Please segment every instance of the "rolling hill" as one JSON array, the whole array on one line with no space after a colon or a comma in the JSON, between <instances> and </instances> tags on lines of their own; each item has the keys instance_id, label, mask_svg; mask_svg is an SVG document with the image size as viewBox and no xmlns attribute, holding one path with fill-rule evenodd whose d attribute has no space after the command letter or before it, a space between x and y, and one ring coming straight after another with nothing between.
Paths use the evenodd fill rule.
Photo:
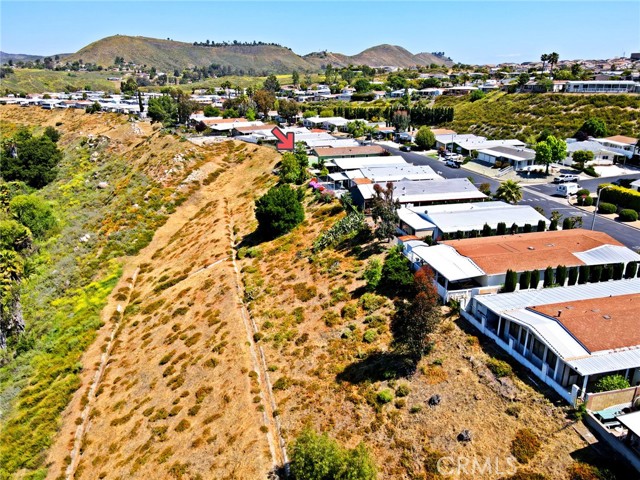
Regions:
<instances>
[{"instance_id":1,"label":"rolling hill","mask_svg":"<svg viewBox=\"0 0 640 480\"><path fill-rule=\"evenodd\" d=\"M434 63L441 64L445 63L445 59L431 54L422 53L415 55L400 46L382 45L372 47L352 56L329 52L316 52L303 56L298 55L288 48L274 45L233 45L209 47L176 41L134 36L115 35L94 42L66 58L71 62L79 60L105 66L112 65L116 56L121 56L127 61L142 65L154 66L159 70L166 71L197 66L207 66L213 63L231 67L235 70L247 74L286 73L296 70L306 72L316 71L328 63L338 67L349 65L366 64L372 66L388 65L402 67Z\"/></svg>"}]
</instances>

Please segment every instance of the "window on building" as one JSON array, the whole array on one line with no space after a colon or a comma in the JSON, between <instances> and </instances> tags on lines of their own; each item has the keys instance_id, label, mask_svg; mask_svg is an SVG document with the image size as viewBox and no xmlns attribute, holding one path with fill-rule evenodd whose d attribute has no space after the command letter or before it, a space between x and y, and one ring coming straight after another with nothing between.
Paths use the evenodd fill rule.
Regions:
<instances>
[{"instance_id":1,"label":"window on building","mask_svg":"<svg viewBox=\"0 0 640 480\"><path fill-rule=\"evenodd\" d=\"M542 360L544 355L545 345L541 342L534 338L533 343L532 350L531 350L533 355L534 355L541 360Z\"/></svg>"}]
</instances>

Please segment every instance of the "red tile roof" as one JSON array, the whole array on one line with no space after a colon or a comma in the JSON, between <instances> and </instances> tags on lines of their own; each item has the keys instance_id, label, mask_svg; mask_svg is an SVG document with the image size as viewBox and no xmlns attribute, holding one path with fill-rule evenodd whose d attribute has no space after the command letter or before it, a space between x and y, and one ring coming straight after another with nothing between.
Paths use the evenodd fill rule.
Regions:
<instances>
[{"instance_id":1,"label":"red tile roof","mask_svg":"<svg viewBox=\"0 0 640 480\"><path fill-rule=\"evenodd\" d=\"M622 244L605 233L580 229L538 232L521 234L475 238L448 241L442 242L453 247L462 255L471 259L489 275L505 273L509 269L520 272L534 269L543 270L548 266L555 267L559 265L576 266L585 264L572 253L587 251L602 245L611 245L622 246Z\"/></svg>"},{"instance_id":2,"label":"red tile roof","mask_svg":"<svg viewBox=\"0 0 640 480\"><path fill-rule=\"evenodd\" d=\"M638 315L640 308L640 293L607 298L600 298L578 301L566 302L530 307L531 310L553 318L559 322L586 348L591 352L631 347L640 345L640 319Z\"/></svg>"}]
</instances>

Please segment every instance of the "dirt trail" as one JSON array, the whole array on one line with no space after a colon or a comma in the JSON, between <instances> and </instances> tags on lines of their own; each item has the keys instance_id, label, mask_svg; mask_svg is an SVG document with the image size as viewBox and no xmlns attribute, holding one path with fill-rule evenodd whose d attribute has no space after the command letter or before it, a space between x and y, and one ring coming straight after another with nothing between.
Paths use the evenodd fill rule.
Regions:
<instances>
[{"instance_id":1,"label":"dirt trail","mask_svg":"<svg viewBox=\"0 0 640 480\"><path fill-rule=\"evenodd\" d=\"M136 256L127 260L122 277L102 314L105 325L83 359L82 385L65 412L59 435L49 453L49 478L170 478L183 475L187 478L265 478L272 469L286 460L286 453L273 412L275 408L263 356L256 351L250 324L243 305L239 274L229 244L234 242L234 232L249 233L253 195L265 186L277 155L270 149L235 144L235 150L218 163L211 162L201 167L203 178L226 164L226 169L211 183L205 184L182 205L156 233L151 243ZM241 156L241 163L233 163L234 156Z\"/></svg>"},{"instance_id":2,"label":"dirt trail","mask_svg":"<svg viewBox=\"0 0 640 480\"><path fill-rule=\"evenodd\" d=\"M277 408L270 379L265 355L261 346L254 341L253 335L258 332L258 327L246 307L243 300L243 290L240 271L237 265L235 252L236 240L234 233L234 225L232 221L232 215L226 202L227 213L229 220L229 238L233 252L231 257L236 279L236 289L240 311L247 333L247 340L249 344L253 363L261 389L261 395L266 404L264 412L264 423L269 426L268 438L274 459L274 467L284 465L288 473L288 460L286 450L286 443L282 435L280 421L276 414ZM274 439L277 439L277 453L274 447Z\"/></svg>"}]
</instances>

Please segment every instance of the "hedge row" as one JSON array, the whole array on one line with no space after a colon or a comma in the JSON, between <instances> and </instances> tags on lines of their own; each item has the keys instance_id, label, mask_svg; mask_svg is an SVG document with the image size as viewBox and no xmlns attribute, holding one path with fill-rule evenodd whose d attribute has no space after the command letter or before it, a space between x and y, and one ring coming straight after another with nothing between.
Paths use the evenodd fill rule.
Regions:
<instances>
[{"instance_id":1,"label":"hedge row","mask_svg":"<svg viewBox=\"0 0 640 480\"><path fill-rule=\"evenodd\" d=\"M600 201L614 204L623 209L632 209L636 211L640 211L640 192L627 188L621 187L611 184L602 184L598 186L599 195L601 196ZM606 189L602 190L606 185Z\"/></svg>"}]
</instances>

